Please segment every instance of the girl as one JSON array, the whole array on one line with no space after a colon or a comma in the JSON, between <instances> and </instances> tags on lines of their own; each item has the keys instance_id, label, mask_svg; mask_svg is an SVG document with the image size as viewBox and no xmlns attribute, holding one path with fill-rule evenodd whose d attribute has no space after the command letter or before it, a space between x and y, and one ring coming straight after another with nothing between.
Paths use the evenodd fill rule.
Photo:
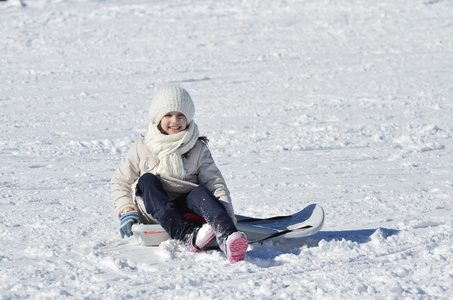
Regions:
<instances>
[{"instance_id":1,"label":"girl","mask_svg":"<svg viewBox=\"0 0 453 300\"><path fill-rule=\"evenodd\" d=\"M247 238L244 233L238 231L229 191L222 175L215 163L207 146L207 138L199 136L197 124L193 120L195 109L191 98L187 91L180 87L168 85L159 88L153 98L149 111L149 124L148 131L144 137L138 140L121 163L111 179L111 195L120 223L120 232L122 237L132 235L131 227L135 223L159 223L173 239L183 241L191 252L202 250L215 236L220 247L231 263L243 260L248 246ZM187 218L188 214L204 220L205 224L191 218Z\"/></svg>"}]
</instances>

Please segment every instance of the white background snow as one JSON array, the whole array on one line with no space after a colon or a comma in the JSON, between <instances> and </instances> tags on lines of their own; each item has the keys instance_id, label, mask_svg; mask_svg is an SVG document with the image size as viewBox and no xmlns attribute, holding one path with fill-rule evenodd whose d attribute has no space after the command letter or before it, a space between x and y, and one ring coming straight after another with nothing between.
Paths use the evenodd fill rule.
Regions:
<instances>
[{"instance_id":1,"label":"white background snow","mask_svg":"<svg viewBox=\"0 0 453 300\"><path fill-rule=\"evenodd\" d=\"M453 221L453 0L319 0L225 1L153 0L23 0L0 1L0 206L0 295L2 299L32 298L143 299L453 299ZM188 253L181 244L170 240L155 248L139 246L134 239L121 240L109 193L109 181L116 167L140 134L146 133L148 107L156 87L167 82L181 85L191 93L197 109L195 118L202 133L211 139L210 148L229 185L237 213L260 217L292 213L313 202L321 205L327 214L323 231L310 238L287 244L251 245L244 261L231 266L220 252Z\"/></svg>"}]
</instances>

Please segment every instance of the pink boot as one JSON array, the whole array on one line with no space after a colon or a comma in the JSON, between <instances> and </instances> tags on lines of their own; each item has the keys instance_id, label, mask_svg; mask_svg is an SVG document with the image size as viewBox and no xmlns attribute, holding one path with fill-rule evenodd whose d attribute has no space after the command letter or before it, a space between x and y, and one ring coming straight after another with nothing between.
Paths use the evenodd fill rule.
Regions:
<instances>
[{"instance_id":1,"label":"pink boot","mask_svg":"<svg viewBox=\"0 0 453 300\"><path fill-rule=\"evenodd\" d=\"M215 236L214 230L213 229L210 225L206 224L203 225L203 226L193 233L193 234L190 238L189 244L187 245L187 249L192 252L196 252L204 249L201 249L210 242Z\"/></svg>"},{"instance_id":2,"label":"pink boot","mask_svg":"<svg viewBox=\"0 0 453 300\"><path fill-rule=\"evenodd\" d=\"M229 235L227 239L222 248L230 263L235 263L244 260L245 254L248 247L248 243L247 238L245 234L241 232L236 232Z\"/></svg>"}]
</instances>

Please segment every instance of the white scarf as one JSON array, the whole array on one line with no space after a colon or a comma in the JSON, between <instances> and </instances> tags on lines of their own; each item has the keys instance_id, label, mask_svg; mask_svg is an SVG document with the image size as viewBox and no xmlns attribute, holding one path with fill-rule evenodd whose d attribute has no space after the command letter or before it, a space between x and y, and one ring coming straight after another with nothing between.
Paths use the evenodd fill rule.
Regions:
<instances>
[{"instance_id":1,"label":"white scarf","mask_svg":"<svg viewBox=\"0 0 453 300\"><path fill-rule=\"evenodd\" d=\"M175 178L184 179L186 175L183 164L182 155L192 149L197 141L199 136L198 125L192 120L188 125L187 129L176 134L166 135L162 133L154 122L150 122L147 133L145 136L145 144L152 153L154 155L160 160L156 172Z\"/></svg>"}]
</instances>

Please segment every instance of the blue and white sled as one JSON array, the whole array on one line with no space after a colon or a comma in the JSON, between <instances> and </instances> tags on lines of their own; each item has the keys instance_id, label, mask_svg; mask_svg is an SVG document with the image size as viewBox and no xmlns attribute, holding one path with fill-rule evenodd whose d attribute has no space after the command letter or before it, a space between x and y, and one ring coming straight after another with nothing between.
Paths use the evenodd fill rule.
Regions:
<instances>
[{"instance_id":1,"label":"blue and white sled","mask_svg":"<svg viewBox=\"0 0 453 300\"><path fill-rule=\"evenodd\" d=\"M250 243L262 242L271 240L274 241L299 238L310 236L318 232L322 227L324 223L324 211L322 207L316 204L311 204L295 214L290 215L265 218L256 218L240 215L236 215L238 221L237 226L238 230L245 233ZM133 224L132 230L139 244L146 246L157 246L162 242L171 238L160 224Z\"/></svg>"}]
</instances>

